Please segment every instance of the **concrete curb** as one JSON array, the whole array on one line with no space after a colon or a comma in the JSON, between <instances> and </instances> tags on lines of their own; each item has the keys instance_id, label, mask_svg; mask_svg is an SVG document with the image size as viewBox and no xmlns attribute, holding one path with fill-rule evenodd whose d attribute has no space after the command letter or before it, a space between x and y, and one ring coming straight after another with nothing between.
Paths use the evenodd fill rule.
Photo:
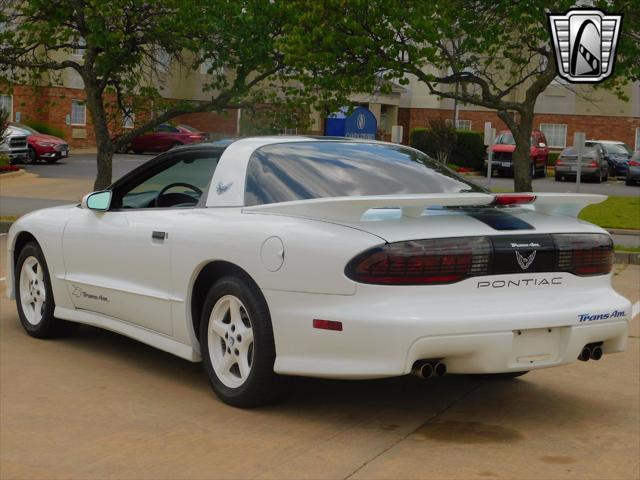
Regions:
<instances>
[{"instance_id":1,"label":"concrete curb","mask_svg":"<svg viewBox=\"0 0 640 480\"><path fill-rule=\"evenodd\" d=\"M640 230L626 229L620 229L608 228L606 229L609 233L619 235L623 235L640 236Z\"/></svg>"},{"instance_id":2,"label":"concrete curb","mask_svg":"<svg viewBox=\"0 0 640 480\"><path fill-rule=\"evenodd\" d=\"M0 175L0 179L14 178L25 175L27 173L22 167L19 171L9 172L1 174Z\"/></svg>"},{"instance_id":3,"label":"concrete curb","mask_svg":"<svg viewBox=\"0 0 640 480\"><path fill-rule=\"evenodd\" d=\"M632 252L616 251L614 255L614 263L619 264L627 264L640 265L640 253L636 252Z\"/></svg>"}]
</instances>

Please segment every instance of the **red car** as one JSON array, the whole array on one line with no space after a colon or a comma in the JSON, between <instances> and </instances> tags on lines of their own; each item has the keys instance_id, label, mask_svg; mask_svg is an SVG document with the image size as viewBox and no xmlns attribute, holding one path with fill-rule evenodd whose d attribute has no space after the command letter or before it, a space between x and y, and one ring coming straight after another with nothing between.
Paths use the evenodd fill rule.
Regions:
<instances>
[{"instance_id":1,"label":"red car","mask_svg":"<svg viewBox=\"0 0 640 480\"><path fill-rule=\"evenodd\" d=\"M492 148L493 153L492 164L492 169L500 175L504 175L513 176L513 161L512 156L515 149L515 141L511 132L507 130L499 133L496 138L496 141ZM549 151L546 139L543 133L538 130L533 130L530 139L531 144L530 151L530 156L532 160L532 178L539 176L543 177L546 176L546 168L548 163Z\"/></svg>"},{"instance_id":2,"label":"red car","mask_svg":"<svg viewBox=\"0 0 640 480\"><path fill-rule=\"evenodd\" d=\"M161 124L154 128L151 132L138 136L131 141L129 149L137 154L141 154L147 151L158 152L162 152L181 145L203 142L206 138L206 134L186 125L179 125L175 126L168 124Z\"/></svg>"},{"instance_id":3,"label":"red car","mask_svg":"<svg viewBox=\"0 0 640 480\"><path fill-rule=\"evenodd\" d=\"M13 127L24 131L28 137L28 160L32 163L42 160L48 163L53 163L58 161L59 159L68 157L69 153L69 147L66 141L58 137L46 134L42 134L27 125L16 123L10 123Z\"/></svg>"}]
</instances>

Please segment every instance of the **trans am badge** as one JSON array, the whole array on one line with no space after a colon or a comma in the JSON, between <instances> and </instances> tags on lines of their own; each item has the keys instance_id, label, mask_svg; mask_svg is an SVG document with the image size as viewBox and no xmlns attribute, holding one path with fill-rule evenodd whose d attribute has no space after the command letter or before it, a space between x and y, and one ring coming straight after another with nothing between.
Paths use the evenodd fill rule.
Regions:
<instances>
[{"instance_id":1,"label":"trans am badge","mask_svg":"<svg viewBox=\"0 0 640 480\"><path fill-rule=\"evenodd\" d=\"M530 253L528 257L523 256L520 252L516 251L515 252L516 258L518 263L522 270L526 270L530 267L534 260L536 256L537 251L535 250Z\"/></svg>"},{"instance_id":2,"label":"trans am badge","mask_svg":"<svg viewBox=\"0 0 640 480\"><path fill-rule=\"evenodd\" d=\"M548 14L550 28L555 51L558 72L561 77L572 83L598 83L612 75L617 44L622 21L622 15L608 15L599 10L589 9L571 9L564 15Z\"/></svg>"}]
</instances>

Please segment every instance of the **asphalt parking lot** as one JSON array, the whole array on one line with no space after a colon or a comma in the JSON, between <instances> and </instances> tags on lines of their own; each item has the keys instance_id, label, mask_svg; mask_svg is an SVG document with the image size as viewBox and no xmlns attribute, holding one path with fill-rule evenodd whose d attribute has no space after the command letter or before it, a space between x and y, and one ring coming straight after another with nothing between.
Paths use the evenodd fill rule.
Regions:
<instances>
[{"instance_id":1,"label":"asphalt parking lot","mask_svg":"<svg viewBox=\"0 0 640 480\"><path fill-rule=\"evenodd\" d=\"M637 315L630 331L628 352L593 361L531 373L514 381L499 382L452 376L425 383L411 377L374 381L332 381L301 379L293 381L291 394L285 404L249 411L232 408L214 398L201 367L110 332L83 326L73 338L45 341L29 338L19 326L15 305L2 296L0 306L0 478L146 479L247 478L379 479L412 478L522 478L637 479L640 475L640 327ZM640 299L640 266L617 266L614 285L635 303ZM0 251L4 251L7 236L0 236ZM5 276L5 265L0 263L0 280Z\"/></svg>"}]
</instances>

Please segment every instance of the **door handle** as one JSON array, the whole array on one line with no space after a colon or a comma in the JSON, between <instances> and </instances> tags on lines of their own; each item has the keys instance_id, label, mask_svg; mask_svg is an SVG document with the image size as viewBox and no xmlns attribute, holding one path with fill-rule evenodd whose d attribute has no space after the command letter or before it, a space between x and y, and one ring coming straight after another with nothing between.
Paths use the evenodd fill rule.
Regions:
<instances>
[{"instance_id":1,"label":"door handle","mask_svg":"<svg viewBox=\"0 0 640 480\"><path fill-rule=\"evenodd\" d=\"M153 240L158 240L162 241L168 238L168 234L167 232L159 231L153 231L151 236Z\"/></svg>"}]
</instances>

